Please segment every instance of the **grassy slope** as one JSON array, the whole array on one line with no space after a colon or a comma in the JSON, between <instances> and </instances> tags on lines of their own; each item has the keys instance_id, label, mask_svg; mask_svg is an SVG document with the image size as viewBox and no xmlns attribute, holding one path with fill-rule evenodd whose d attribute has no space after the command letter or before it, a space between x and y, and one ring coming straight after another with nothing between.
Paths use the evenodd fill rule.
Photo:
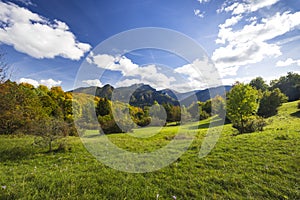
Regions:
<instances>
[{"instance_id":1,"label":"grassy slope","mask_svg":"<svg viewBox=\"0 0 300 200\"><path fill-rule=\"evenodd\" d=\"M197 138L183 156L174 163L156 172L140 174L131 174L117 171L103 165L86 151L78 138L69 138L72 148L70 152L65 153L45 154L42 150L32 146L33 137L14 137L0 136L0 186L6 186L6 189L0 188L0 199L112 199L156 199L156 194L160 195L159 199L172 199L173 194L179 199L300 199L300 113L296 108L296 102L284 104L280 109L278 116L271 118L272 122L263 132L232 136L234 131L230 125L225 125L223 133L216 146L208 156L202 159L197 156L204 136L206 132L205 125L208 121L202 121ZM119 146L125 149L138 152L151 151L167 144L176 131L176 127L169 127L149 139L135 139L123 134L111 135L110 139ZM146 135L151 132L151 128L141 133Z\"/></svg>"}]
</instances>

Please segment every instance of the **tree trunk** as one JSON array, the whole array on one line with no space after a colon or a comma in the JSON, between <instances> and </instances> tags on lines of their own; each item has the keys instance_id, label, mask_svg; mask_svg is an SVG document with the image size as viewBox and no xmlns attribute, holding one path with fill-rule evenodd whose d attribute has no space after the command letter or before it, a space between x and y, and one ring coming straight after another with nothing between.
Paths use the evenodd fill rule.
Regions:
<instances>
[{"instance_id":1,"label":"tree trunk","mask_svg":"<svg viewBox=\"0 0 300 200\"><path fill-rule=\"evenodd\" d=\"M50 140L49 143L49 152L52 152L52 140Z\"/></svg>"}]
</instances>

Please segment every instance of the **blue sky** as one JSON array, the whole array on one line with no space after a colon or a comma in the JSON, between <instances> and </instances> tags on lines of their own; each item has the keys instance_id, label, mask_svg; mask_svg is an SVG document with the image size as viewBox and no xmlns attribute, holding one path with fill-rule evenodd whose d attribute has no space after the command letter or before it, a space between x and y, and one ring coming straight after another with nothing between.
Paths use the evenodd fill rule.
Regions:
<instances>
[{"instance_id":1,"label":"blue sky","mask_svg":"<svg viewBox=\"0 0 300 200\"><path fill-rule=\"evenodd\" d=\"M166 28L184 34L202 46L218 71L210 72L214 74L218 73L222 80L223 84L231 84L235 81L241 81L246 82L257 76L262 76L268 81L290 72L300 72L300 1L294 0L178 0L111 0L107 1L75 0L16 0L14 1L0 1L0 50L6 53L6 59L14 67L13 80L20 82L28 82L34 85L41 84L49 86L61 85L65 90L71 90L77 80L76 86L96 85L101 86L108 83L117 86L124 86L136 83L145 82L159 89L168 87L181 91L192 89L202 89L211 84L203 84L208 77L200 77L194 69L200 65L206 67L208 71L213 66L206 60L196 60L189 62L177 55L156 49L145 49L114 55L95 49L100 43L121 32L137 28L150 27ZM88 73L78 81L78 73L81 67L87 65ZM104 72L100 77L95 76L97 70ZM173 44L177 41L167 41ZM184 87L188 83L190 87Z\"/></svg>"}]
</instances>

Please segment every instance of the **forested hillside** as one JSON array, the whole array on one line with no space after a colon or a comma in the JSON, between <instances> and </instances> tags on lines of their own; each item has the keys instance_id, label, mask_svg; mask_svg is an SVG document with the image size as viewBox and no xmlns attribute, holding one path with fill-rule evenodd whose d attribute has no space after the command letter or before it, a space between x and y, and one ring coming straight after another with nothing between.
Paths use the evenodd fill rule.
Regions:
<instances>
[{"instance_id":1,"label":"forested hillside","mask_svg":"<svg viewBox=\"0 0 300 200\"><path fill-rule=\"evenodd\" d=\"M48 88L42 85L36 88L30 84L24 83L19 84L8 80L0 84L0 111L0 134L26 134L35 135L46 138L49 144L57 138L63 137L69 135L78 135L78 132L90 129L101 129L106 133L112 133L127 132L137 127L149 126L164 126L175 121L176 123L202 120L214 115L219 115L220 118L225 117L227 122L232 122L234 127L238 129L240 133L251 132L258 130L262 130L266 123L264 119L276 115L279 106L286 101L292 101L300 98L300 75L293 73L289 73L285 76L281 77L277 80L273 80L269 85L260 77L252 80L250 84L236 83L228 93L226 99L215 94L215 97L204 102L198 101L191 102L186 106L183 105L179 106L180 100L176 99L169 95L170 91L157 91L149 85L134 85L130 87L115 89L108 85L102 88L84 88L76 89L73 93L63 91L61 87L56 87ZM128 111L129 115L124 115L123 119L116 119L114 113L124 113ZM129 90L134 93L130 98L130 105L122 101L129 98ZM115 99L111 99L111 94L116 93ZM93 121L93 115L96 115L97 119ZM77 129L75 128L74 119L77 123ZM224 117L226 110L228 114ZM96 95L92 95L94 90Z\"/></svg>"}]
</instances>

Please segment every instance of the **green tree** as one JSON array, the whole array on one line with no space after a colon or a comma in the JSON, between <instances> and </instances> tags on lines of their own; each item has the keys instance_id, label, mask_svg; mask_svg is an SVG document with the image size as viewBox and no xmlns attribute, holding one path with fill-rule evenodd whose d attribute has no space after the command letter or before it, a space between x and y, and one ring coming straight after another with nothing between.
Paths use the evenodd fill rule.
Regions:
<instances>
[{"instance_id":1,"label":"green tree","mask_svg":"<svg viewBox=\"0 0 300 200\"><path fill-rule=\"evenodd\" d=\"M154 101L154 104L150 107L149 114L150 118L151 116L151 125L156 126L163 126L166 122L167 118L167 114L164 107L161 105L156 101ZM175 108L174 105L171 109L171 115L172 117L176 117L176 113L174 113L178 110L173 109ZM180 114L179 113L179 118L180 116ZM180 110L178 112L180 113ZM172 120L174 119L169 119Z\"/></svg>"},{"instance_id":2,"label":"green tree","mask_svg":"<svg viewBox=\"0 0 300 200\"><path fill-rule=\"evenodd\" d=\"M249 85L250 83L250 87L251 85L254 89L261 90L263 92L267 90L269 86L268 86L265 81L262 77L258 77L250 81Z\"/></svg>"},{"instance_id":3,"label":"green tree","mask_svg":"<svg viewBox=\"0 0 300 200\"><path fill-rule=\"evenodd\" d=\"M221 118L225 117L226 113L226 100L222 97L218 95L216 97L212 99L212 107L213 115L217 115Z\"/></svg>"},{"instance_id":4,"label":"green tree","mask_svg":"<svg viewBox=\"0 0 300 200\"><path fill-rule=\"evenodd\" d=\"M286 95L285 95L277 88L272 91L266 91L264 92L259 104L258 115L267 118L265 117L270 117L276 115L278 110L277 109L282 103L287 102L288 99Z\"/></svg>"},{"instance_id":5,"label":"green tree","mask_svg":"<svg viewBox=\"0 0 300 200\"><path fill-rule=\"evenodd\" d=\"M245 133L246 131L246 123L254 116L257 111L258 107L258 91L254 89L249 85L248 85L241 83L237 83L237 84L233 86L233 87L228 94L227 109L227 113L228 117L231 121L232 122L234 127L238 129L239 133Z\"/></svg>"},{"instance_id":6,"label":"green tree","mask_svg":"<svg viewBox=\"0 0 300 200\"><path fill-rule=\"evenodd\" d=\"M107 98L100 98L100 99L97 104L96 107L96 115L98 116L100 116L98 115L103 116L111 114L112 110L111 112L111 105Z\"/></svg>"},{"instance_id":7,"label":"green tree","mask_svg":"<svg viewBox=\"0 0 300 200\"><path fill-rule=\"evenodd\" d=\"M285 76L280 77L278 80L273 80L271 83L271 87L272 89L279 88L281 92L285 94L288 98L289 101L295 101L299 99L300 99L300 75L296 73L290 72Z\"/></svg>"},{"instance_id":8,"label":"green tree","mask_svg":"<svg viewBox=\"0 0 300 200\"><path fill-rule=\"evenodd\" d=\"M208 105L210 104L210 107L211 105L211 102L205 104L205 103L199 101L197 102L193 102L187 109L187 110L190 114L192 119L192 121L196 121L206 119L210 116L206 111L211 111L211 107L210 108ZM204 111L203 109L204 106Z\"/></svg>"}]
</instances>

